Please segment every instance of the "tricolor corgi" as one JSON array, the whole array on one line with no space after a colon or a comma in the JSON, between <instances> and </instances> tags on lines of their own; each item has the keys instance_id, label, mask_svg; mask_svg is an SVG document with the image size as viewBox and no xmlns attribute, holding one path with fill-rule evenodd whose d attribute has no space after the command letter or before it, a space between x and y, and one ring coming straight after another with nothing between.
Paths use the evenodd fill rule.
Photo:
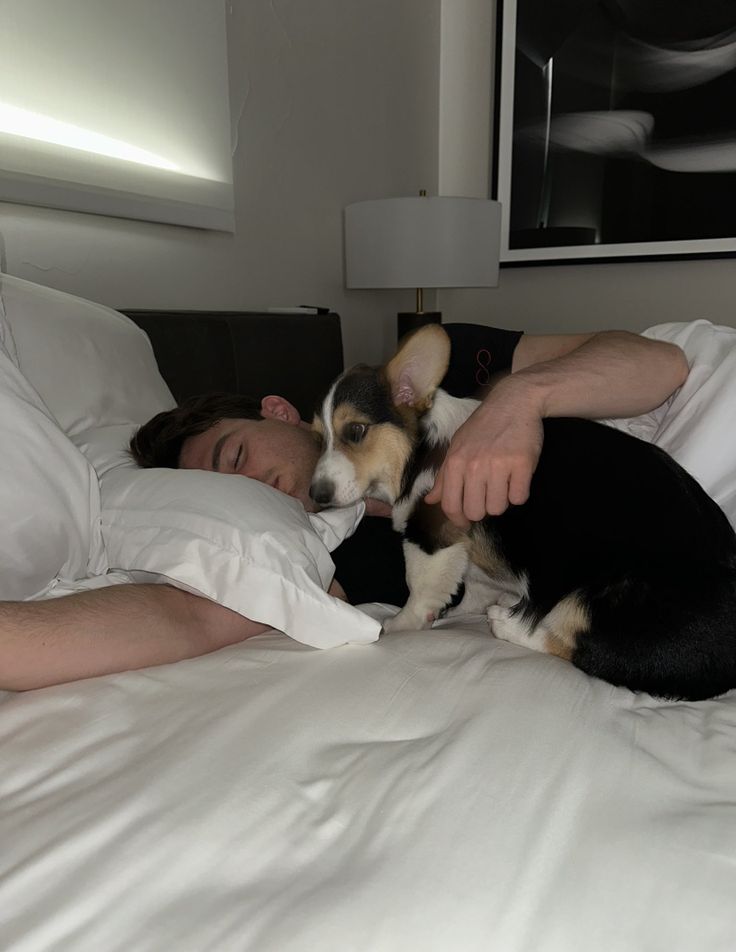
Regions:
<instances>
[{"instance_id":1,"label":"tricolor corgi","mask_svg":"<svg viewBox=\"0 0 736 952\"><path fill-rule=\"evenodd\" d=\"M392 504L394 527L403 534L409 599L401 611L384 625L385 631L428 628L449 603L474 566L513 595L486 607L494 636L566 659L587 673L617 685L663 697L697 700L716 696L736 686L736 535L721 509L680 465L659 448L600 423L570 418L544 420L544 447L532 481L529 501L460 530L445 518L439 506L424 503L454 432L474 410L478 401L453 398L438 387L448 368L451 342L440 326L430 325L407 337L386 367L357 366L343 373L332 386L313 422L324 443L311 485L311 497L322 506L347 506L364 497L379 497Z\"/></svg>"}]
</instances>

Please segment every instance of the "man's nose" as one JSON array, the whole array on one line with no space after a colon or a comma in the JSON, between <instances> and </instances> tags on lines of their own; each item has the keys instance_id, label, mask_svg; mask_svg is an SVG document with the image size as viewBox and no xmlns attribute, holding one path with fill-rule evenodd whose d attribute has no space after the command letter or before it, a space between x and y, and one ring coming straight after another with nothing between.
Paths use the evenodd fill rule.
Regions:
<instances>
[{"instance_id":1,"label":"man's nose","mask_svg":"<svg viewBox=\"0 0 736 952\"><path fill-rule=\"evenodd\" d=\"M310 484L310 498L317 504L321 506L328 506L333 501L335 490L335 485L333 481L325 478L319 478Z\"/></svg>"}]
</instances>

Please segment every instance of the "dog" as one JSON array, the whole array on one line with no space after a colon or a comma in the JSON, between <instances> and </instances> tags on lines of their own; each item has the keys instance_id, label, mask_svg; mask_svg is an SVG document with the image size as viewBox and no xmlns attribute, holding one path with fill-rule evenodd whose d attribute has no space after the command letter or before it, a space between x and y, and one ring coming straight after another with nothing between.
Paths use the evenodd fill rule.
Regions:
<instances>
[{"instance_id":1,"label":"dog","mask_svg":"<svg viewBox=\"0 0 736 952\"><path fill-rule=\"evenodd\" d=\"M610 683L664 698L694 700L718 696L736 685L736 535L722 510L684 469L658 447L597 422L573 418L545 419L543 447L527 501L461 530L448 521L438 506L424 503L454 433L479 404L475 400L454 398L439 388L449 363L450 339L439 325L426 326L404 340L386 367L355 366L333 383L313 422L323 446L310 488L313 500L323 506L346 506L370 495L391 503L394 527L402 533L409 598L402 610L385 624L384 631L428 628L472 575L479 569L506 593L487 608L491 631L496 637L566 659L585 672Z\"/></svg>"}]
</instances>

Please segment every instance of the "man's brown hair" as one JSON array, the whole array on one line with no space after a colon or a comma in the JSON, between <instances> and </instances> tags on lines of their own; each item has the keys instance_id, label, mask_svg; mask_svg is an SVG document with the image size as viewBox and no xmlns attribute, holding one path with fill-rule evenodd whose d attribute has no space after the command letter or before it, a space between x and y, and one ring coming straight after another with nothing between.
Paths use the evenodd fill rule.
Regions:
<instances>
[{"instance_id":1,"label":"man's brown hair","mask_svg":"<svg viewBox=\"0 0 736 952\"><path fill-rule=\"evenodd\" d=\"M190 397L173 409L159 413L137 430L130 442L130 452L137 463L144 468L163 467L178 468L181 450L186 439L204 432L224 419L240 419L261 420L260 400L245 395L226 393L211 393Z\"/></svg>"}]
</instances>

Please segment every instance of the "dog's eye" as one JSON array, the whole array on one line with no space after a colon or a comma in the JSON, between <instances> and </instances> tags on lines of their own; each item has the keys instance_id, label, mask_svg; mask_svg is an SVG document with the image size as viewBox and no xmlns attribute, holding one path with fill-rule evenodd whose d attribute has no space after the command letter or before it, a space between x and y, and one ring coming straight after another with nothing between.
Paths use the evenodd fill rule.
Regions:
<instances>
[{"instance_id":1,"label":"dog's eye","mask_svg":"<svg viewBox=\"0 0 736 952\"><path fill-rule=\"evenodd\" d=\"M343 437L347 442L356 443L360 443L363 439L368 429L367 424L357 423L350 423L344 428Z\"/></svg>"}]
</instances>

